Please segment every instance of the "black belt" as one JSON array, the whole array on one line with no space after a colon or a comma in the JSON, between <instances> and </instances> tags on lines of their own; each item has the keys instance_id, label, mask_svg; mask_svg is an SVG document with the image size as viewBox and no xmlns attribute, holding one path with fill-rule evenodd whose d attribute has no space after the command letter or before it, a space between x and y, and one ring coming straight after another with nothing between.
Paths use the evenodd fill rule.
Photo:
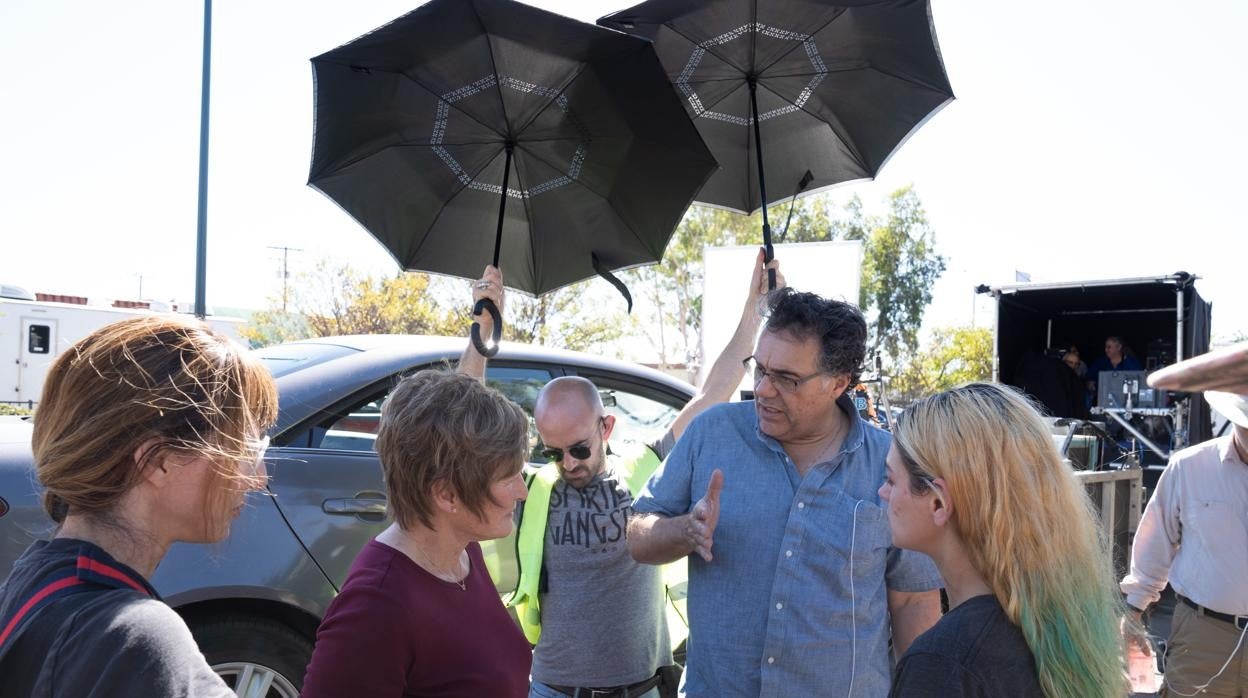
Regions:
<instances>
[{"instance_id":1,"label":"black belt","mask_svg":"<svg viewBox=\"0 0 1248 698\"><path fill-rule=\"evenodd\" d=\"M601 688L565 686L546 684L551 688L563 694L577 698L635 698L647 692L660 684L662 679L661 675L658 674L640 682L625 686Z\"/></svg>"},{"instance_id":2,"label":"black belt","mask_svg":"<svg viewBox=\"0 0 1248 698\"><path fill-rule=\"evenodd\" d=\"M1179 600L1199 613L1208 617L1230 623L1238 629L1243 630L1248 624L1248 615L1237 616L1216 611L1203 607L1183 595L1175 594Z\"/></svg>"}]
</instances>

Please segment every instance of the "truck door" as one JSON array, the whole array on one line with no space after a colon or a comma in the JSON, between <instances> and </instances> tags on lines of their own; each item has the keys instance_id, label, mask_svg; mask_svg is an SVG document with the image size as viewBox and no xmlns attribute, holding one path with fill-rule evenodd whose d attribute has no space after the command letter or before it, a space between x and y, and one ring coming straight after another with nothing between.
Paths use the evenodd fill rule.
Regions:
<instances>
[{"instance_id":1,"label":"truck door","mask_svg":"<svg viewBox=\"0 0 1248 698\"><path fill-rule=\"evenodd\" d=\"M57 339L57 320L50 318L22 318L22 328L19 337L21 343L17 363L17 374L16 397L11 399L21 401L38 400L46 372L56 355Z\"/></svg>"}]
</instances>

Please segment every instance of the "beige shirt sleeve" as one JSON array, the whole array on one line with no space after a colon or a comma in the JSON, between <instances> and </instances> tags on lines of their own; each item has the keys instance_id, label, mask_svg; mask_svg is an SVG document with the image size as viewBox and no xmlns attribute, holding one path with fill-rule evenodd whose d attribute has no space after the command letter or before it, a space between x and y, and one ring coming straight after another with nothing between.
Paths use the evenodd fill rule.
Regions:
<instances>
[{"instance_id":1,"label":"beige shirt sleeve","mask_svg":"<svg viewBox=\"0 0 1248 698\"><path fill-rule=\"evenodd\" d=\"M1175 454L1160 480L1137 531L1133 547L1130 572L1122 581L1121 588L1131 606L1142 608L1157 600L1168 581L1176 592L1211 610L1234 615L1248 615L1248 555L1248 467L1238 456L1229 436L1200 444Z\"/></svg>"},{"instance_id":2,"label":"beige shirt sleeve","mask_svg":"<svg viewBox=\"0 0 1248 698\"><path fill-rule=\"evenodd\" d=\"M1182 533L1179 511L1181 480L1177 473L1182 467L1182 462L1172 462L1163 473L1142 518L1133 543L1130 570L1120 585L1129 606L1142 610L1158 600L1168 581L1172 564L1181 542Z\"/></svg>"}]
</instances>

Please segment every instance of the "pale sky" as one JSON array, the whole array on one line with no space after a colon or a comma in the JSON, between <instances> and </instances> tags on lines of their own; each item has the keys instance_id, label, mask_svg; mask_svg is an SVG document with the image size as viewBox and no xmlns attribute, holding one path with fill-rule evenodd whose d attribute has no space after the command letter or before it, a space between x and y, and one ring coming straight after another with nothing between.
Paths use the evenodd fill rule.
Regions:
<instances>
[{"instance_id":1,"label":"pale sky","mask_svg":"<svg viewBox=\"0 0 1248 698\"><path fill-rule=\"evenodd\" d=\"M984 323L988 305L973 310L975 284L1012 282L1016 268L1041 281L1163 275L1183 269L1202 276L1197 288L1214 304L1214 335L1248 332L1248 303L1243 302L1245 227L1241 214L1248 148L1243 115L1248 113L1247 46L1248 2L1197 0L1181 5L1150 0L1088 0L1040 5L992 0L933 0L934 23L957 100L933 118L888 164L876 182L850 184L831 195L839 201L856 192L875 209L890 190L913 183L926 207L950 269L938 285L928 324ZM0 7L0 280L34 290L100 297L137 297L141 276L144 297L193 299L201 69L202 3L147 0L105 3L83 0L4 0ZM214 5L209 213L208 305L260 308L277 289L278 246L291 246L294 271L328 257L374 271L392 271L395 264L376 242L327 199L306 185L312 135L312 77L309 59L416 7L415 1L219 0ZM532 0L532 4L588 21L631 4L596 0Z\"/></svg>"}]
</instances>

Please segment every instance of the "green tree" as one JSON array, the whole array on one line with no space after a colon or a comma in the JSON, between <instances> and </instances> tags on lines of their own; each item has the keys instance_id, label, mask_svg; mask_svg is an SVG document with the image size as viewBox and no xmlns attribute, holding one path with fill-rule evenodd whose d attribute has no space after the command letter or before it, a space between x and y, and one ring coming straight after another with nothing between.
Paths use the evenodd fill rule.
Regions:
<instances>
[{"instance_id":1,"label":"green tree","mask_svg":"<svg viewBox=\"0 0 1248 698\"><path fill-rule=\"evenodd\" d=\"M468 311L447 311L430 290L430 276L421 273L401 272L393 276L375 276L361 273L349 267L322 261L314 271L300 275L289 291L288 306L294 308L293 312L282 312L280 297L272 302L273 307L255 314L241 333L253 344L260 345L309 337L357 334L463 334Z\"/></svg>"},{"instance_id":2,"label":"green tree","mask_svg":"<svg viewBox=\"0 0 1248 698\"><path fill-rule=\"evenodd\" d=\"M621 337L627 324L622 312L612 308L623 308L623 300L619 299L618 305L597 302L601 290L594 287L594 280L577 283L535 298L529 298L514 293L508 296L504 316L504 339L514 341L579 351L594 351L610 353L610 345Z\"/></svg>"},{"instance_id":3,"label":"green tree","mask_svg":"<svg viewBox=\"0 0 1248 698\"><path fill-rule=\"evenodd\" d=\"M832 209L826 197L814 196L797 200L786 233L789 205L787 201L768 207L774 242L809 242L857 239L863 243L864 257L861 271L859 305L870 321L872 354L883 354L895 368L897 358L913 350L935 281L945 269L946 261L935 249L935 237L920 201L912 187L905 187L890 194L886 215L868 215L861 199L855 195L839 212ZM629 287L640 288L654 310L645 332L665 364L680 360L693 367L700 361L701 292L703 281L703 249L709 245L756 245L762 243L761 214L745 216L721 210L696 206L691 208L674 234L661 264L630 273Z\"/></svg>"},{"instance_id":4,"label":"green tree","mask_svg":"<svg viewBox=\"0 0 1248 698\"><path fill-rule=\"evenodd\" d=\"M890 398L900 405L968 382L990 380L992 373L993 351L992 331L985 328L962 327L936 329L926 346L908 352L902 359L902 368L890 380Z\"/></svg>"},{"instance_id":5,"label":"green tree","mask_svg":"<svg viewBox=\"0 0 1248 698\"><path fill-rule=\"evenodd\" d=\"M895 362L902 355L915 349L924 313L932 298L932 288L946 267L946 259L935 250L935 237L917 194L908 186L892 193L889 198L889 213L883 217L864 216L856 196L847 207L847 215L841 224L845 239L864 241L864 255L860 291L860 307L870 317L873 353L882 353Z\"/></svg>"},{"instance_id":6,"label":"green tree","mask_svg":"<svg viewBox=\"0 0 1248 698\"><path fill-rule=\"evenodd\" d=\"M625 279L634 293L648 301L651 311L648 321L640 324L640 330L658 351L661 365L669 365L682 362L692 368L701 362L701 318L704 251L707 246L760 245L762 241L761 214L746 216L720 209L695 206L690 208L670 241L661 264L626 272ZM804 242L828 239L830 220L827 203L821 196L797 200L787 236L781 238L788 209L788 203L769 206L769 218L776 224L774 242Z\"/></svg>"},{"instance_id":7,"label":"green tree","mask_svg":"<svg viewBox=\"0 0 1248 698\"><path fill-rule=\"evenodd\" d=\"M471 323L469 282L415 272L399 272L392 276L365 274L349 267L322 260L313 271L299 275L288 291L287 306L291 311L282 311L282 298L271 299L269 308L254 314L240 332L254 347L312 337L352 334L416 334L465 336ZM505 310L504 339L576 350L604 349L622 335L627 324L620 311L601 313L601 305L584 300L593 296L592 282L582 282L534 299L511 293Z\"/></svg>"},{"instance_id":8,"label":"green tree","mask_svg":"<svg viewBox=\"0 0 1248 698\"><path fill-rule=\"evenodd\" d=\"M269 308L253 313L239 331L241 336L253 347L260 347L305 339L313 336L311 328L302 314L281 310L281 298L271 299Z\"/></svg>"},{"instance_id":9,"label":"green tree","mask_svg":"<svg viewBox=\"0 0 1248 698\"><path fill-rule=\"evenodd\" d=\"M831 240L861 241L863 245L863 263L860 279L859 305L870 321L872 354L882 354L895 365L897 358L914 350L925 310L931 301L933 285L946 268L946 259L936 251L935 236L918 195L910 185L892 192L888 198L888 212L882 216L868 214L860 197L855 195L844 205L839 215L831 214L826 207L801 206L794 215L794 233L789 237L792 242Z\"/></svg>"},{"instance_id":10,"label":"green tree","mask_svg":"<svg viewBox=\"0 0 1248 698\"><path fill-rule=\"evenodd\" d=\"M627 281L636 294L638 288L648 300L653 310L648 337L660 353L660 364L667 365L684 362L688 367L695 365L699 359L701 326L701 297L703 285L703 254L705 246L741 244L742 238L748 236L748 218L730 212L698 206L691 208L670 240L661 263L630 272Z\"/></svg>"}]
</instances>

